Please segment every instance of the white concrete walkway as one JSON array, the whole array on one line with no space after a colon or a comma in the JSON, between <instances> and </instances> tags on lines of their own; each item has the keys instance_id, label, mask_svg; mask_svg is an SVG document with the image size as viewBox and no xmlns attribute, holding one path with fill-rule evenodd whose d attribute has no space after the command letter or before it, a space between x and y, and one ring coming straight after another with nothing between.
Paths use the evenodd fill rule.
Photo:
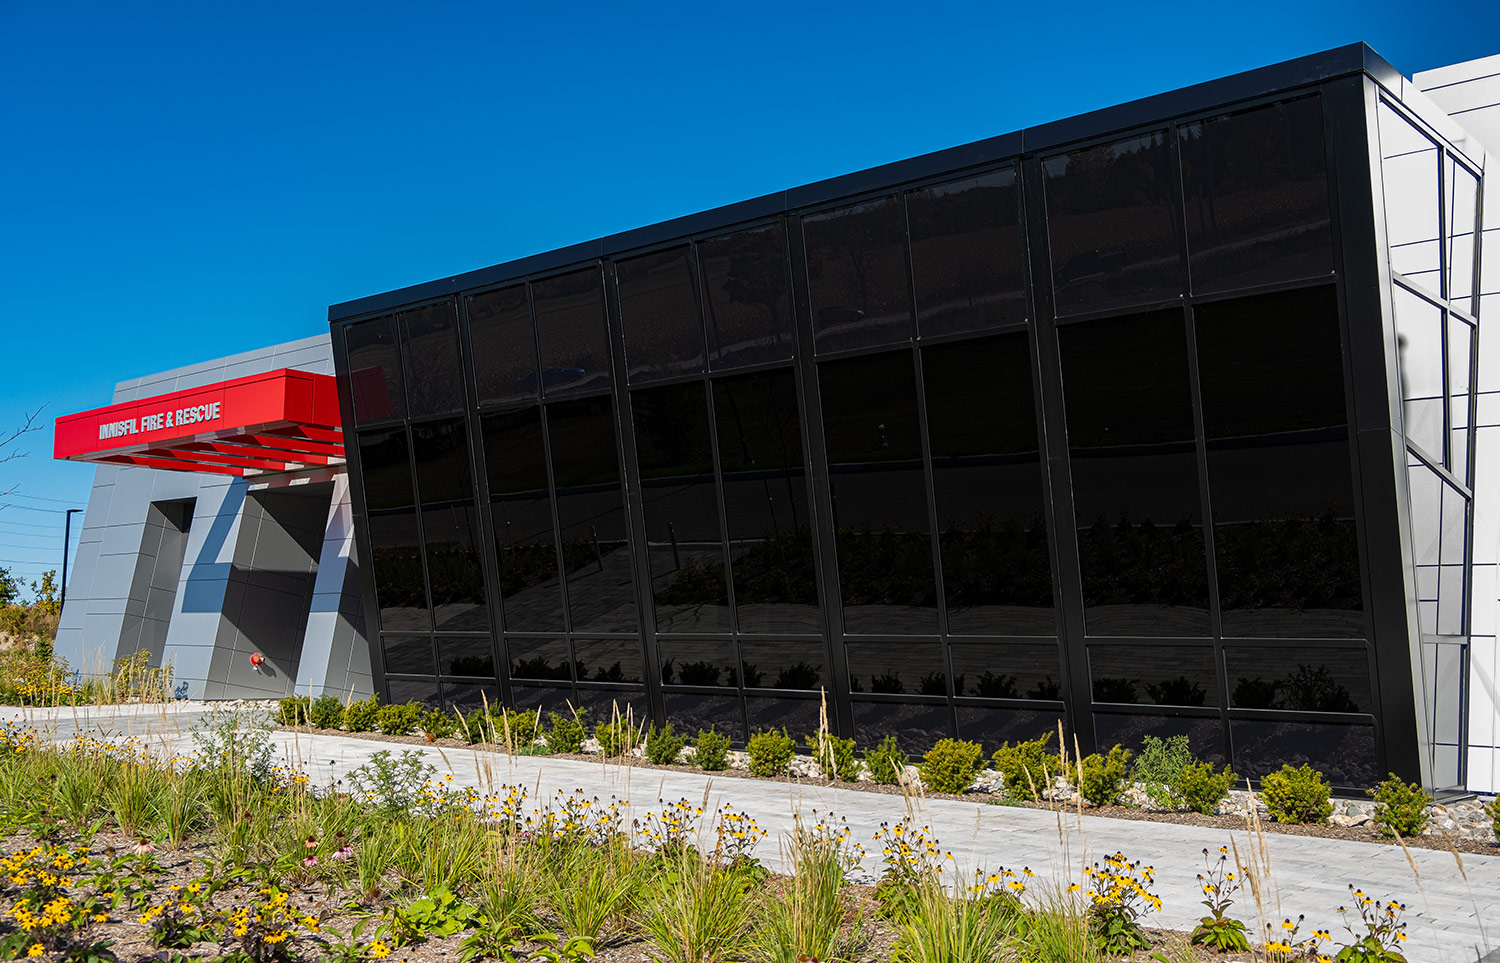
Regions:
<instances>
[{"instance_id":1,"label":"white concrete walkway","mask_svg":"<svg viewBox=\"0 0 1500 963\"><path fill-rule=\"evenodd\" d=\"M279 731L273 737L288 759L321 785L343 777L381 750L418 749L441 774L453 774L453 784L489 791L503 784L524 786L536 805L560 790L616 797L629 804L627 820L658 808L658 799L706 801L710 810L726 802L751 815L771 834L756 852L768 865L778 865L778 837L790 831L796 812L808 820L812 811L845 817L871 854L861 869L872 878L879 866L879 851L869 843L880 822L906 818L903 798L851 790L535 757L397 745L356 738ZM1265 911L1272 922L1305 913L1304 934L1317 926L1341 932L1337 907L1348 903L1347 886L1351 883L1379 899L1395 898L1408 904L1408 960L1470 963L1500 943L1500 856L1464 855L1461 866L1450 853L1413 849L1409 856L1396 846L1267 833L1264 837L1270 872ZM1155 866L1163 911L1147 919L1148 924L1188 930L1203 913L1195 875L1203 870L1201 851L1235 843L1243 855L1255 850L1247 833L1034 810L955 800L918 800L915 819L929 826L961 870L1030 867L1044 881L1063 885L1081 877L1080 867L1117 850ZM119 736L134 734L165 756L192 748L191 729L204 715L202 703L169 706L33 710L0 708L0 721L20 716L58 740L83 731ZM1262 927L1253 898L1247 891L1231 911L1255 931Z\"/></svg>"}]
</instances>

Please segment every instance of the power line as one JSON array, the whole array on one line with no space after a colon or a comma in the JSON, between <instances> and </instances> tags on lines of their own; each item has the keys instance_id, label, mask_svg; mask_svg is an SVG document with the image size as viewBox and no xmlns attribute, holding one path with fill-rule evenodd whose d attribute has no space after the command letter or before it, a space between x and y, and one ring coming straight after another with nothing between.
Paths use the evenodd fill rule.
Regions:
<instances>
[{"instance_id":1,"label":"power line","mask_svg":"<svg viewBox=\"0 0 1500 963\"><path fill-rule=\"evenodd\" d=\"M25 528L42 529L49 531L53 531L56 525L48 524L50 525L33 524L5 519L7 525ZM1 514L0 519L5 518Z\"/></svg>"},{"instance_id":2,"label":"power line","mask_svg":"<svg viewBox=\"0 0 1500 963\"><path fill-rule=\"evenodd\" d=\"M0 508L54 514L65 514L65 509L49 509L5 503L0 503Z\"/></svg>"},{"instance_id":3,"label":"power line","mask_svg":"<svg viewBox=\"0 0 1500 963\"><path fill-rule=\"evenodd\" d=\"M31 500L51 502L68 505L74 505L79 504L73 500L65 500L32 495L19 492L12 492L9 497L18 498L22 498Z\"/></svg>"}]
</instances>

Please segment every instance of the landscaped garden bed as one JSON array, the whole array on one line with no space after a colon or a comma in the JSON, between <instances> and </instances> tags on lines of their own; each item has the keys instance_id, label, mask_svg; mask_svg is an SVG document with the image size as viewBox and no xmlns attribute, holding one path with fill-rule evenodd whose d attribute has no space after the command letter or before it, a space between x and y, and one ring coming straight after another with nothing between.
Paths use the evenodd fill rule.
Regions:
<instances>
[{"instance_id":1,"label":"landscaped garden bed","mask_svg":"<svg viewBox=\"0 0 1500 963\"><path fill-rule=\"evenodd\" d=\"M957 867L925 826L885 823L873 839L855 840L843 820L809 812L785 838L769 841L752 816L727 806L708 813L686 799L635 812L577 793L532 800L521 786L451 790L416 753L385 754L345 776L346 792L312 786L304 774L276 766L269 734L241 713L224 715L195 731L196 752L170 761L154 759L133 740L116 743L84 738L56 747L11 724L0 735L0 958L276 961L413 959L663 960L667 963L849 961L1058 963L1110 959L1185 961L1215 958L1204 947L1266 944L1260 958L1289 960L1338 949L1335 938L1297 919L1273 927L1264 941L1226 913L1245 877L1225 853L1205 852L1200 884L1210 911L1192 934L1148 930L1160 903L1153 869L1119 853L1055 879L1039 879L1023 867ZM1351 892L1350 920L1377 960L1398 960L1402 908ZM847 878L867 850L881 867L876 887L854 886ZM769 845L783 874L771 873L758 859Z\"/></svg>"}]
</instances>

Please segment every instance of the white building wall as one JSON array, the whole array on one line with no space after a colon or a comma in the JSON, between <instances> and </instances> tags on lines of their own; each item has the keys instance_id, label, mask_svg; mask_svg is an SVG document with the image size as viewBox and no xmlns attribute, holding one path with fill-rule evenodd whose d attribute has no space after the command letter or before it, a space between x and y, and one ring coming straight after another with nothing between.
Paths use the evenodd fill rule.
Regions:
<instances>
[{"instance_id":1,"label":"white building wall","mask_svg":"<svg viewBox=\"0 0 1500 963\"><path fill-rule=\"evenodd\" d=\"M1500 55L1415 74L1412 83L1483 146L1483 151L1471 148L1471 157L1487 153L1482 217L1479 325L1478 401L1476 423L1474 562L1470 606L1471 632L1470 642L1467 786L1472 791L1490 793L1500 791L1500 474L1500 178L1494 178L1494 158L1500 155Z\"/></svg>"}]
</instances>

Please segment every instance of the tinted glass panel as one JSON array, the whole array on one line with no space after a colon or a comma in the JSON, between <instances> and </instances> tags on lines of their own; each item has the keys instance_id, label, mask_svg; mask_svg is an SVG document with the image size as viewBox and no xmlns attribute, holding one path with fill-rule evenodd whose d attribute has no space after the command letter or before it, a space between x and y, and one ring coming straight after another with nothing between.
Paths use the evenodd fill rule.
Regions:
<instances>
[{"instance_id":1,"label":"tinted glass panel","mask_svg":"<svg viewBox=\"0 0 1500 963\"><path fill-rule=\"evenodd\" d=\"M925 347L922 356L949 632L953 634L1050 634L1056 632L1041 464L1032 386L1029 335L1022 333Z\"/></svg>"},{"instance_id":2,"label":"tinted glass panel","mask_svg":"<svg viewBox=\"0 0 1500 963\"><path fill-rule=\"evenodd\" d=\"M642 681L642 666L641 643L637 639L574 641L575 668L578 682L638 683Z\"/></svg>"},{"instance_id":3,"label":"tinted glass panel","mask_svg":"<svg viewBox=\"0 0 1500 963\"><path fill-rule=\"evenodd\" d=\"M344 330L350 377L350 385L356 422L363 422L406 416L406 406L394 318L386 317L349 325Z\"/></svg>"},{"instance_id":4,"label":"tinted glass panel","mask_svg":"<svg viewBox=\"0 0 1500 963\"><path fill-rule=\"evenodd\" d=\"M533 407L510 412L487 414L481 420L497 554L504 623L508 631L562 631L564 625L551 504L549 498L540 408Z\"/></svg>"},{"instance_id":5,"label":"tinted glass panel","mask_svg":"<svg viewBox=\"0 0 1500 963\"><path fill-rule=\"evenodd\" d=\"M1063 315L1174 297L1183 290L1183 276L1169 152L1163 131L1087 148L1044 160L1047 219L1057 313Z\"/></svg>"},{"instance_id":6,"label":"tinted glass panel","mask_svg":"<svg viewBox=\"0 0 1500 963\"><path fill-rule=\"evenodd\" d=\"M1372 785L1382 777L1378 767L1374 727L1367 724L1334 725L1284 721L1231 720L1230 727L1234 750L1233 769L1241 776L1257 779L1279 769L1289 759L1305 762L1321 772L1334 787L1358 787Z\"/></svg>"},{"instance_id":7,"label":"tinted glass panel","mask_svg":"<svg viewBox=\"0 0 1500 963\"><path fill-rule=\"evenodd\" d=\"M779 223L701 242L697 248L703 285L710 368L718 370L791 358L793 349L791 300L784 231Z\"/></svg>"},{"instance_id":8,"label":"tinted glass panel","mask_svg":"<svg viewBox=\"0 0 1500 963\"><path fill-rule=\"evenodd\" d=\"M983 698L1034 699L1056 700L1062 697L1062 676L1057 645L1050 642L1046 644L956 644L949 647L955 695Z\"/></svg>"},{"instance_id":9,"label":"tinted glass panel","mask_svg":"<svg viewBox=\"0 0 1500 963\"><path fill-rule=\"evenodd\" d=\"M1164 716L1137 714L1094 713L1097 744L1104 746L1121 745L1138 753L1145 737L1150 736L1164 740L1176 735L1187 735L1192 753L1199 759L1220 765L1226 762L1223 728L1218 718L1206 718L1186 716Z\"/></svg>"},{"instance_id":10,"label":"tinted glass panel","mask_svg":"<svg viewBox=\"0 0 1500 963\"><path fill-rule=\"evenodd\" d=\"M602 274L595 266L587 269L534 282L532 290L541 365L541 380L544 394L552 397L574 392L607 387L610 383L610 353L607 339Z\"/></svg>"},{"instance_id":11,"label":"tinted glass panel","mask_svg":"<svg viewBox=\"0 0 1500 963\"><path fill-rule=\"evenodd\" d=\"M1438 306L1395 284L1393 290L1401 384L1404 432L1408 442L1420 448L1435 461L1441 461L1444 445L1444 386L1443 312Z\"/></svg>"},{"instance_id":12,"label":"tinted glass panel","mask_svg":"<svg viewBox=\"0 0 1500 963\"><path fill-rule=\"evenodd\" d=\"M1180 310L1060 327L1067 424L1087 627L1089 635L1208 636L1206 560L1201 525L1201 507L1184 327Z\"/></svg>"},{"instance_id":13,"label":"tinted glass panel","mask_svg":"<svg viewBox=\"0 0 1500 963\"><path fill-rule=\"evenodd\" d=\"M819 373L832 492L840 584L846 631L856 633L930 634L937 630L936 595L914 378L910 353L903 351L821 364Z\"/></svg>"},{"instance_id":14,"label":"tinted glass panel","mask_svg":"<svg viewBox=\"0 0 1500 963\"><path fill-rule=\"evenodd\" d=\"M414 679L400 679L393 678L386 680L390 704L403 704L410 701L418 702L427 705L437 705L441 697L441 689L437 680L432 678Z\"/></svg>"},{"instance_id":15,"label":"tinted glass panel","mask_svg":"<svg viewBox=\"0 0 1500 963\"><path fill-rule=\"evenodd\" d=\"M538 392L535 353L535 342L526 287L522 285L473 296L468 299L469 330L478 401L483 405L534 399Z\"/></svg>"},{"instance_id":16,"label":"tinted glass panel","mask_svg":"<svg viewBox=\"0 0 1500 963\"><path fill-rule=\"evenodd\" d=\"M438 636L437 641L439 674L447 676L480 677L493 678L496 673L489 637L466 637Z\"/></svg>"},{"instance_id":17,"label":"tinted glass panel","mask_svg":"<svg viewBox=\"0 0 1500 963\"><path fill-rule=\"evenodd\" d=\"M1227 646L1225 652L1231 706L1238 708L1322 712L1368 712L1373 710L1368 653L1364 649L1298 646L1293 648Z\"/></svg>"},{"instance_id":18,"label":"tinted glass panel","mask_svg":"<svg viewBox=\"0 0 1500 963\"><path fill-rule=\"evenodd\" d=\"M725 641L663 641L658 644L662 682L666 685L733 687L737 685L738 667L734 643Z\"/></svg>"},{"instance_id":19,"label":"tinted glass panel","mask_svg":"<svg viewBox=\"0 0 1500 963\"><path fill-rule=\"evenodd\" d=\"M857 744L869 746L877 745L886 735L895 735L899 746L912 757L918 759L938 741L952 735L952 720L949 708L945 703L915 703L907 704L886 701L864 702L856 701L852 706Z\"/></svg>"},{"instance_id":20,"label":"tinted glass panel","mask_svg":"<svg viewBox=\"0 0 1500 963\"><path fill-rule=\"evenodd\" d=\"M1019 216L1019 193L1015 169L1007 169L907 193L906 201L911 235L913 272L916 291L918 329L923 337L965 331L974 331L1025 320L1024 257Z\"/></svg>"},{"instance_id":21,"label":"tinted glass panel","mask_svg":"<svg viewBox=\"0 0 1500 963\"><path fill-rule=\"evenodd\" d=\"M1213 304L1195 308L1200 380L1224 635L1230 636L1357 637L1363 634L1362 597L1337 305L1333 288L1305 290Z\"/></svg>"},{"instance_id":22,"label":"tinted glass panel","mask_svg":"<svg viewBox=\"0 0 1500 963\"><path fill-rule=\"evenodd\" d=\"M461 410L464 406L463 377L460 364L456 304L450 301L401 312L400 316L405 338L405 374L410 415L414 417Z\"/></svg>"},{"instance_id":23,"label":"tinted glass panel","mask_svg":"<svg viewBox=\"0 0 1500 963\"><path fill-rule=\"evenodd\" d=\"M728 736L734 743L743 744L745 740L742 706L737 696L717 696L676 692L664 693L665 709L668 721L681 732L694 733L704 729L713 729Z\"/></svg>"},{"instance_id":24,"label":"tinted glass panel","mask_svg":"<svg viewBox=\"0 0 1500 963\"><path fill-rule=\"evenodd\" d=\"M816 349L818 353L907 341L912 337L911 296L903 237L904 229L900 200L890 196L804 218L803 226Z\"/></svg>"},{"instance_id":25,"label":"tinted glass panel","mask_svg":"<svg viewBox=\"0 0 1500 963\"><path fill-rule=\"evenodd\" d=\"M576 692L574 703L581 713L586 713L588 724L608 723L616 719L643 725L651 720L643 689L634 687L587 688L580 684Z\"/></svg>"},{"instance_id":26,"label":"tinted glass panel","mask_svg":"<svg viewBox=\"0 0 1500 963\"><path fill-rule=\"evenodd\" d=\"M1332 272L1332 246L1321 100L1315 96L1205 120L1179 128L1181 146L1192 285L1196 292L1219 291L1288 279L1325 276Z\"/></svg>"},{"instance_id":27,"label":"tinted glass panel","mask_svg":"<svg viewBox=\"0 0 1500 963\"><path fill-rule=\"evenodd\" d=\"M1061 715L1057 713L1027 709L997 708L983 706L961 705L955 708L958 726L958 738L980 742L986 753L991 753L1004 743L1031 740L1047 733L1053 736L1052 746L1056 746L1056 736Z\"/></svg>"},{"instance_id":28,"label":"tinted glass panel","mask_svg":"<svg viewBox=\"0 0 1500 963\"><path fill-rule=\"evenodd\" d=\"M730 627L723 543L720 529L705 385L697 381L635 392L631 397L640 470L652 585L658 630L675 632L728 631Z\"/></svg>"},{"instance_id":29,"label":"tinted glass panel","mask_svg":"<svg viewBox=\"0 0 1500 963\"><path fill-rule=\"evenodd\" d=\"M915 643L855 643L846 646L851 692L861 693L945 696L949 694L941 646L936 642Z\"/></svg>"},{"instance_id":30,"label":"tinted glass panel","mask_svg":"<svg viewBox=\"0 0 1500 963\"><path fill-rule=\"evenodd\" d=\"M359 455L367 510L371 512L413 506L414 498L406 432L403 427L387 431L363 432L358 435Z\"/></svg>"},{"instance_id":31,"label":"tinted glass panel","mask_svg":"<svg viewBox=\"0 0 1500 963\"><path fill-rule=\"evenodd\" d=\"M703 371L704 335L693 286L691 252L685 247L619 261L616 266L629 382L634 384Z\"/></svg>"},{"instance_id":32,"label":"tinted glass panel","mask_svg":"<svg viewBox=\"0 0 1500 963\"><path fill-rule=\"evenodd\" d=\"M738 626L742 633L779 633L818 632L821 627L795 381L790 368L715 380L713 390Z\"/></svg>"},{"instance_id":33,"label":"tinted glass panel","mask_svg":"<svg viewBox=\"0 0 1500 963\"><path fill-rule=\"evenodd\" d=\"M428 578L432 597L435 627L439 630L485 631L489 625L482 565L479 553L479 518L472 494L466 426L462 419L413 425L412 432L419 493L421 498Z\"/></svg>"},{"instance_id":34,"label":"tinted glass panel","mask_svg":"<svg viewBox=\"0 0 1500 963\"><path fill-rule=\"evenodd\" d=\"M608 397L596 397L546 406L572 626L575 631L639 631L616 444L613 405Z\"/></svg>"},{"instance_id":35,"label":"tinted glass panel","mask_svg":"<svg viewBox=\"0 0 1500 963\"><path fill-rule=\"evenodd\" d=\"M528 639L507 637L505 646L510 662L510 670L513 677L520 679L547 680L567 680L571 678L569 653L566 641L561 639Z\"/></svg>"},{"instance_id":36,"label":"tinted glass panel","mask_svg":"<svg viewBox=\"0 0 1500 963\"><path fill-rule=\"evenodd\" d=\"M430 630L431 626L423 573L416 513L410 510L391 512L371 513L368 518L369 535L373 553L373 569L381 628L388 630Z\"/></svg>"},{"instance_id":37,"label":"tinted glass panel","mask_svg":"<svg viewBox=\"0 0 1500 963\"><path fill-rule=\"evenodd\" d=\"M381 643L385 661L385 672L389 674L402 674L431 675L434 671L434 656L431 638L425 636L381 636Z\"/></svg>"},{"instance_id":38,"label":"tinted glass panel","mask_svg":"<svg viewBox=\"0 0 1500 963\"><path fill-rule=\"evenodd\" d=\"M800 741L819 729L820 703L816 698L797 698L753 697L747 695L744 701L749 728L753 732L769 728L786 728L793 738Z\"/></svg>"},{"instance_id":39,"label":"tinted glass panel","mask_svg":"<svg viewBox=\"0 0 1500 963\"><path fill-rule=\"evenodd\" d=\"M1213 650L1209 647L1128 645L1114 647L1090 646L1088 650L1093 698L1098 703L1136 703L1192 707L1217 706L1219 688Z\"/></svg>"},{"instance_id":40,"label":"tinted glass panel","mask_svg":"<svg viewBox=\"0 0 1500 963\"><path fill-rule=\"evenodd\" d=\"M824 648L822 642L784 643L747 643L741 643L741 655L743 663L743 685L747 688L803 689L816 690L829 684L825 666Z\"/></svg>"}]
</instances>

